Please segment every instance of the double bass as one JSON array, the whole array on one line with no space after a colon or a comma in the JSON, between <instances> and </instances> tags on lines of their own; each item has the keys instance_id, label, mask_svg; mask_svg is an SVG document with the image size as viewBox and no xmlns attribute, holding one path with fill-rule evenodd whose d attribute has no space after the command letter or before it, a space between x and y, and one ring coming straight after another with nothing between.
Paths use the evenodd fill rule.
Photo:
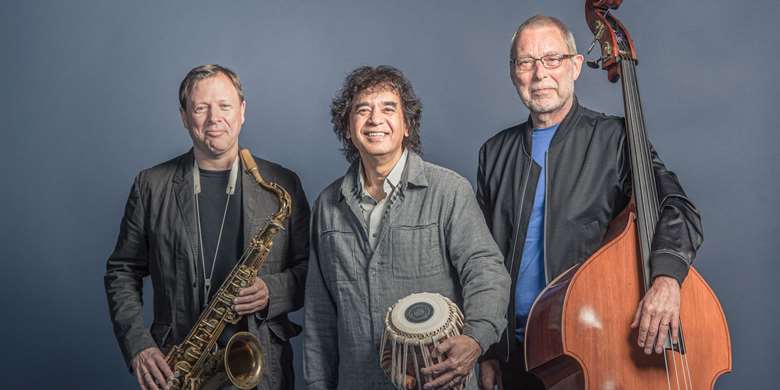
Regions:
<instances>
[{"instance_id":1,"label":"double bass","mask_svg":"<svg viewBox=\"0 0 780 390\"><path fill-rule=\"evenodd\" d=\"M611 83L621 80L625 113L625 123L633 189L630 203L610 224L602 245L590 258L566 271L548 284L532 306L525 332L525 358L527 370L539 377L548 389L712 389L720 376L730 371L732 366L730 335L722 308L715 294L698 272L692 266L681 288L678 343L672 343L669 331L663 354L646 355L636 344L638 334L630 325L640 301L649 287L649 260L652 240L659 213L659 205L636 75L637 54L633 42L627 30L609 11L620 6L622 0L586 0L586 20L602 52L601 60L588 64L606 70Z\"/></svg>"}]
</instances>

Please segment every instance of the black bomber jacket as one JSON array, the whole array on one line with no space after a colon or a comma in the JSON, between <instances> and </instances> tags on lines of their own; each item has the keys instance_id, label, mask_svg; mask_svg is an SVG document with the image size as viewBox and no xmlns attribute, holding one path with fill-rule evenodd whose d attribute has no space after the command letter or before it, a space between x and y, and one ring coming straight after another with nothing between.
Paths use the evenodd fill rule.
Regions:
<instances>
[{"instance_id":1,"label":"black bomber jacket","mask_svg":"<svg viewBox=\"0 0 780 390\"><path fill-rule=\"evenodd\" d=\"M573 106L557 130L546 155L547 163L544 229L544 269L547 283L574 265L583 262L601 246L608 225L629 203L631 191L630 164L628 158L623 118L597 113L581 106L575 98ZM489 139L480 149L477 185L477 197L493 236L505 257L505 263L512 279L510 302L507 313L508 326L500 342L492 346L483 358L508 359L509 351L517 347L513 334L516 327L514 296L521 256L541 167L531 159L531 132L533 127L530 119L526 122L502 131ZM668 170L651 146L651 155L660 205L659 218L652 244L650 260L650 279L660 275L672 276L682 284L703 238L699 213L682 189L675 174Z\"/></svg>"}]
</instances>

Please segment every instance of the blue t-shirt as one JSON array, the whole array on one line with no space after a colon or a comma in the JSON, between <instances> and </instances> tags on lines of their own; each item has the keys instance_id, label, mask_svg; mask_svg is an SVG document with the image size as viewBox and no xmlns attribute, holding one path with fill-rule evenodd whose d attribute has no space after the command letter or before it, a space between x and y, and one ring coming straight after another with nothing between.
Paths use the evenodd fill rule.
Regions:
<instances>
[{"instance_id":1,"label":"blue t-shirt","mask_svg":"<svg viewBox=\"0 0 780 390\"><path fill-rule=\"evenodd\" d=\"M546 284L544 266L544 226L546 161L545 157L551 141L558 127L557 126L541 129L534 129L532 135L532 145L531 152L533 160L541 167L541 171L536 188L533 205L521 259L520 268L515 290L516 336L521 342L524 338L524 331L530 309L534 301Z\"/></svg>"}]
</instances>

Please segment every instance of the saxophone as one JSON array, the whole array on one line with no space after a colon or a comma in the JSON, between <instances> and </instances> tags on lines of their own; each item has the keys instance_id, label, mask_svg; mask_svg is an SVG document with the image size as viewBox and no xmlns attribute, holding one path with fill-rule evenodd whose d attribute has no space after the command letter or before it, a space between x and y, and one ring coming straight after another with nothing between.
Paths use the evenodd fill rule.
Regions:
<instances>
[{"instance_id":1,"label":"saxophone","mask_svg":"<svg viewBox=\"0 0 780 390\"><path fill-rule=\"evenodd\" d=\"M171 390L195 390L218 389L229 382L241 389L252 389L261 381L264 366L261 347L256 337L249 332L239 332L232 336L225 347L221 349L216 348L218 340L227 324L236 324L242 317L232 310L232 302L240 289L251 285L271 250L274 237L283 227L285 221L290 215L292 204L290 196L280 185L265 180L260 174L251 152L247 149L241 149L240 154L246 171L252 174L257 184L276 195L280 204L279 208L266 225L253 235L241 258L222 284L207 307L201 314L197 322L182 343L173 347L166 356L166 361L173 371L173 375L167 384Z\"/></svg>"}]
</instances>

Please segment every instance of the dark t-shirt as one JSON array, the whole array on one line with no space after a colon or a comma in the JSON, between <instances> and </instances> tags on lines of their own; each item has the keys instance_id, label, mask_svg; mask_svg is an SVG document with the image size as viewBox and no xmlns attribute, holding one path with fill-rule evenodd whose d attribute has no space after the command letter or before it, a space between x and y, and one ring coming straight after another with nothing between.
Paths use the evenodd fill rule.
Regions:
<instances>
[{"instance_id":1,"label":"dark t-shirt","mask_svg":"<svg viewBox=\"0 0 780 390\"><path fill-rule=\"evenodd\" d=\"M214 257L220 229L227 199L226 188L229 180L230 170L222 171L212 171L200 169L201 192L198 196L204 256L205 270L207 277L211 271L213 263L213 273L208 302L204 302L204 305L208 304L238 261L243 249L241 179L237 180L234 194L230 197L220 243L215 262ZM238 328L230 327L224 331L220 340L222 344L237 330L246 328L244 319L239 324ZM205 282L201 273L201 289Z\"/></svg>"},{"instance_id":2,"label":"dark t-shirt","mask_svg":"<svg viewBox=\"0 0 780 390\"><path fill-rule=\"evenodd\" d=\"M202 233L203 251L206 275L208 276L213 266L212 285L209 298L210 299L230 272L236 263L241 253L242 235L241 228L242 224L240 180L237 180L235 192L230 198L221 239L215 262L215 251L227 199L226 188L228 183L230 171L210 171L200 169L201 191L199 195L200 223Z\"/></svg>"}]
</instances>

